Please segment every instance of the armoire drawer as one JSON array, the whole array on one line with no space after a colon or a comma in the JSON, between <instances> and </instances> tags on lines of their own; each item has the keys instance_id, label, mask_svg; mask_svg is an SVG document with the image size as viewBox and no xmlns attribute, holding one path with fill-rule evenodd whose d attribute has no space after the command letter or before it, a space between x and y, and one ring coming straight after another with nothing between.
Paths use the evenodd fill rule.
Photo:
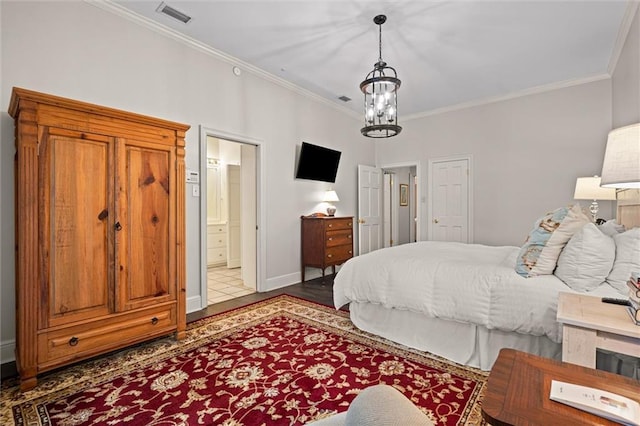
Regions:
<instances>
[{"instance_id":1,"label":"armoire drawer","mask_svg":"<svg viewBox=\"0 0 640 426\"><path fill-rule=\"evenodd\" d=\"M75 326L39 333L38 338L38 362L45 365L49 363L56 364L62 361L80 359L114 348L120 347L126 342L130 343L146 340L152 337L170 333L176 326L176 318L175 307L165 307L161 309L147 310L100 321L95 321Z\"/></svg>"}]
</instances>

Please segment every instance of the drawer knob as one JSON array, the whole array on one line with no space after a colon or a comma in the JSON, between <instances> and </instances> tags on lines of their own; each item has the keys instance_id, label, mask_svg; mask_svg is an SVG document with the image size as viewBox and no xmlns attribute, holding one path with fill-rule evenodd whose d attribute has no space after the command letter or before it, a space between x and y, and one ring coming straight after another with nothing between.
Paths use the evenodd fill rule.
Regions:
<instances>
[{"instance_id":1,"label":"drawer knob","mask_svg":"<svg viewBox=\"0 0 640 426\"><path fill-rule=\"evenodd\" d=\"M351 222L347 225L350 227L352 227L352 222Z\"/></svg>"},{"instance_id":2,"label":"drawer knob","mask_svg":"<svg viewBox=\"0 0 640 426\"><path fill-rule=\"evenodd\" d=\"M157 317L153 317L151 320L151 324L154 325L156 325L158 322L159 321Z\"/></svg>"},{"instance_id":3,"label":"drawer knob","mask_svg":"<svg viewBox=\"0 0 640 426\"><path fill-rule=\"evenodd\" d=\"M78 338L74 336L74 337L71 338L68 343L71 346L76 346L78 344L79 340Z\"/></svg>"},{"instance_id":4,"label":"drawer knob","mask_svg":"<svg viewBox=\"0 0 640 426\"><path fill-rule=\"evenodd\" d=\"M327 257L330 258L332 257L332 254L328 254Z\"/></svg>"},{"instance_id":5,"label":"drawer knob","mask_svg":"<svg viewBox=\"0 0 640 426\"><path fill-rule=\"evenodd\" d=\"M352 237L351 233L350 235L349 233L348 238L351 239Z\"/></svg>"},{"instance_id":6,"label":"drawer knob","mask_svg":"<svg viewBox=\"0 0 640 426\"><path fill-rule=\"evenodd\" d=\"M334 225L331 224L329 224L328 227L330 228Z\"/></svg>"},{"instance_id":7,"label":"drawer knob","mask_svg":"<svg viewBox=\"0 0 640 426\"><path fill-rule=\"evenodd\" d=\"M348 253L351 254L352 254L352 251L350 249Z\"/></svg>"},{"instance_id":8,"label":"drawer knob","mask_svg":"<svg viewBox=\"0 0 640 426\"><path fill-rule=\"evenodd\" d=\"M334 238L330 237L329 236L328 241L332 241L333 239Z\"/></svg>"}]
</instances>

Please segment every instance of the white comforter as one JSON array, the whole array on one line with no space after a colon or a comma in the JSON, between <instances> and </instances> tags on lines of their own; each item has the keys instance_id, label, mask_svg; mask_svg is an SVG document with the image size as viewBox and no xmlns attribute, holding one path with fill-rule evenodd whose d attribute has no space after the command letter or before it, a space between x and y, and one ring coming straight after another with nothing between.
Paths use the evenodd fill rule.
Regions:
<instances>
[{"instance_id":1,"label":"white comforter","mask_svg":"<svg viewBox=\"0 0 640 426\"><path fill-rule=\"evenodd\" d=\"M387 308L416 311L430 317L482 325L489 329L518 332L537 336L545 335L558 344L562 339L561 325L556 321L557 297L559 291L573 291L554 275L523 278L515 272L514 267L519 248L511 246L498 247L450 242L418 242L376 251L351 259L343 265L334 280L334 305L338 308L352 301L379 304ZM614 295L605 290L605 294Z\"/></svg>"}]
</instances>

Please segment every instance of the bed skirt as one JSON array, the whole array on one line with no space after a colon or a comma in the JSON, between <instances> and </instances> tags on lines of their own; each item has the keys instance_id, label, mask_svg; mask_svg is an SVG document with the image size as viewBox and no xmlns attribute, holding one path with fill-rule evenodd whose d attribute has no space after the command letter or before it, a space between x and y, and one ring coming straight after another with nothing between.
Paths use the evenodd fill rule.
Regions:
<instances>
[{"instance_id":1,"label":"bed skirt","mask_svg":"<svg viewBox=\"0 0 640 426\"><path fill-rule=\"evenodd\" d=\"M554 342L545 336L535 336L497 330L490 330L483 326L427 317L412 311L390 309L367 303L351 302L349 306L351 320L358 328L412 348L438 355L460 364L467 365L489 371L497 358L501 348L511 348L549 358L560 360L562 356L562 344Z\"/></svg>"}]
</instances>

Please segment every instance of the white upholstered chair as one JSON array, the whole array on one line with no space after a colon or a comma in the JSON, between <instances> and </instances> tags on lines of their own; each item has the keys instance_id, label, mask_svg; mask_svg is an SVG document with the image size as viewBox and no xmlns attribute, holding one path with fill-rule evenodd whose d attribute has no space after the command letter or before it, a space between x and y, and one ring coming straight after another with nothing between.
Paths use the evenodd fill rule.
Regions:
<instances>
[{"instance_id":1,"label":"white upholstered chair","mask_svg":"<svg viewBox=\"0 0 640 426\"><path fill-rule=\"evenodd\" d=\"M386 385L376 385L365 389L357 395L350 405L347 411L307 424L311 426L433 426L432 421L408 399L393 387Z\"/></svg>"}]
</instances>

